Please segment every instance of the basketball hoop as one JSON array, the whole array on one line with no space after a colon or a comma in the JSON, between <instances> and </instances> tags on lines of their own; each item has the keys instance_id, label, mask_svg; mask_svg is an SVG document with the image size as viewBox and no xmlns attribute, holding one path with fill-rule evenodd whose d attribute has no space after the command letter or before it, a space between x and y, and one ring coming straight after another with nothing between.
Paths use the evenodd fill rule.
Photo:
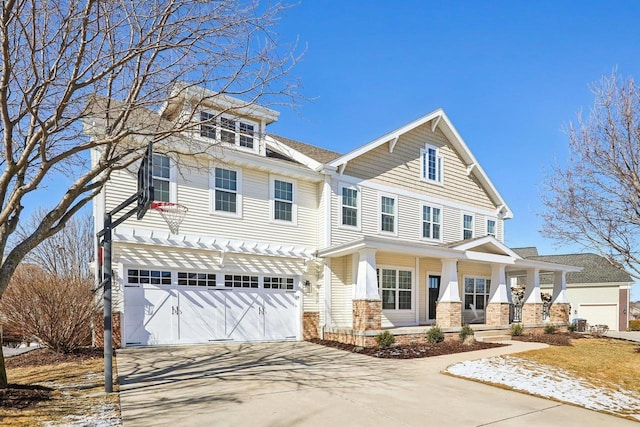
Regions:
<instances>
[{"instance_id":1,"label":"basketball hoop","mask_svg":"<svg viewBox=\"0 0 640 427\"><path fill-rule=\"evenodd\" d=\"M179 234L179 227L185 216L188 210L186 206L175 203L167 202L152 202L150 208L151 209L157 211L163 218L166 222L172 234Z\"/></svg>"}]
</instances>

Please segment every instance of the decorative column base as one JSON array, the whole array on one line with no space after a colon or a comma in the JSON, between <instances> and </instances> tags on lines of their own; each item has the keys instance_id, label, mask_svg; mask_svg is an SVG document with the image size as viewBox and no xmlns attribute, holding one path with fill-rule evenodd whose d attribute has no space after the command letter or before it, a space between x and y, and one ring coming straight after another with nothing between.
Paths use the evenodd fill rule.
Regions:
<instances>
[{"instance_id":1,"label":"decorative column base","mask_svg":"<svg viewBox=\"0 0 640 427\"><path fill-rule=\"evenodd\" d=\"M550 308L550 321L554 323L568 323L570 315L570 304L566 303L553 303Z\"/></svg>"},{"instance_id":2,"label":"decorative column base","mask_svg":"<svg viewBox=\"0 0 640 427\"><path fill-rule=\"evenodd\" d=\"M319 338L319 324L320 322L319 317L320 317L318 312L303 312L303 340L307 341L308 340L315 339Z\"/></svg>"},{"instance_id":3,"label":"decorative column base","mask_svg":"<svg viewBox=\"0 0 640 427\"><path fill-rule=\"evenodd\" d=\"M436 306L436 321L437 325L444 328L457 327L462 326L462 302L438 302Z\"/></svg>"},{"instance_id":4,"label":"decorative column base","mask_svg":"<svg viewBox=\"0 0 640 427\"><path fill-rule=\"evenodd\" d=\"M353 329L356 331L377 330L381 330L381 320L382 302L379 300L353 300Z\"/></svg>"},{"instance_id":5,"label":"decorative column base","mask_svg":"<svg viewBox=\"0 0 640 427\"><path fill-rule=\"evenodd\" d=\"M489 303L486 308L485 315L485 322L487 325L498 326L509 325L510 321L510 303Z\"/></svg>"},{"instance_id":6,"label":"decorative column base","mask_svg":"<svg viewBox=\"0 0 640 427\"><path fill-rule=\"evenodd\" d=\"M543 303L524 303L522 309L522 322L525 324L539 324L543 322Z\"/></svg>"}]
</instances>

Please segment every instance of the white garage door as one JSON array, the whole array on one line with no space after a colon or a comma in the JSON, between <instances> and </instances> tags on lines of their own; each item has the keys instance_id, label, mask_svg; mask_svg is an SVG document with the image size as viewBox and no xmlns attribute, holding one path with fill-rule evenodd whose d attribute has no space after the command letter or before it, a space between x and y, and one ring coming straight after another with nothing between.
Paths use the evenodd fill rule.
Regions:
<instances>
[{"instance_id":1,"label":"white garage door","mask_svg":"<svg viewBox=\"0 0 640 427\"><path fill-rule=\"evenodd\" d=\"M599 324L608 326L610 330L618 330L618 319L617 304L580 304L578 311L578 317L586 319L588 326Z\"/></svg>"},{"instance_id":2,"label":"white garage door","mask_svg":"<svg viewBox=\"0 0 640 427\"><path fill-rule=\"evenodd\" d=\"M299 296L296 291L294 278L286 277L234 275L209 273L175 272L158 270L128 269L124 306L124 341L126 346L199 343L222 341L239 341L294 340L298 338L299 322Z\"/></svg>"}]
</instances>

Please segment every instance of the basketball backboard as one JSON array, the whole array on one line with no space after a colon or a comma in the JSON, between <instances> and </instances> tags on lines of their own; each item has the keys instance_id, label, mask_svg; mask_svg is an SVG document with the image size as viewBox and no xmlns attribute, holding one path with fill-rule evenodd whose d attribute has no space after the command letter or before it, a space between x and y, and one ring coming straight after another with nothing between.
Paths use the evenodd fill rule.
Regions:
<instances>
[{"instance_id":1,"label":"basketball backboard","mask_svg":"<svg viewBox=\"0 0 640 427\"><path fill-rule=\"evenodd\" d=\"M138 220L142 219L148 210L154 199L153 176L153 151L152 144L150 141L143 157L138 173L138 196L137 205L138 209L137 216Z\"/></svg>"}]
</instances>

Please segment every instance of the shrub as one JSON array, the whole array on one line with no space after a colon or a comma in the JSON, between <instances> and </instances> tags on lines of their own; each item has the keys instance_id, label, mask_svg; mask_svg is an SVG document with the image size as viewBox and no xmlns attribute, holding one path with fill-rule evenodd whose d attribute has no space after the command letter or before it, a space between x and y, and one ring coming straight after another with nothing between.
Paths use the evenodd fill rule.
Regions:
<instances>
[{"instance_id":1,"label":"shrub","mask_svg":"<svg viewBox=\"0 0 640 427\"><path fill-rule=\"evenodd\" d=\"M634 319L629 321L629 330L632 331L640 331L640 319Z\"/></svg>"},{"instance_id":2,"label":"shrub","mask_svg":"<svg viewBox=\"0 0 640 427\"><path fill-rule=\"evenodd\" d=\"M439 326L435 325L426 333L426 337L429 343L434 344L442 342L445 339L444 334Z\"/></svg>"},{"instance_id":3,"label":"shrub","mask_svg":"<svg viewBox=\"0 0 640 427\"><path fill-rule=\"evenodd\" d=\"M391 346L391 345L395 343L395 336L391 333L388 331L384 331L376 336L375 339L377 343L380 348L387 348Z\"/></svg>"},{"instance_id":4,"label":"shrub","mask_svg":"<svg viewBox=\"0 0 640 427\"><path fill-rule=\"evenodd\" d=\"M474 332L473 330L469 325L465 324L461 329L459 333L459 336L460 340L465 341L467 337L471 336L472 337L474 336Z\"/></svg>"},{"instance_id":5,"label":"shrub","mask_svg":"<svg viewBox=\"0 0 640 427\"><path fill-rule=\"evenodd\" d=\"M511 325L511 335L514 336L522 336L524 329L523 325L519 323L515 323Z\"/></svg>"},{"instance_id":6,"label":"shrub","mask_svg":"<svg viewBox=\"0 0 640 427\"><path fill-rule=\"evenodd\" d=\"M577 329L577 324L573 323L572 323L568 325L567 328L569 332L575 332Z\"/></svg>"},{"instance_id":7,"label":"shrub","mask_svg":"<svg viewBox=\"0 0 640 427\"><path fill-rule=\"evenodd\" d=\"M556 333L557 329L556 326L552 325L546 325L544 328L544 333L547 334L552 334Z\"/></svg>"},{"instance_id":8,"label":"shrub","mask_svg":"<svg viewBox=\"0 0 640 427\"><path fill-rule=\"evenodd\" d=\"M93 280L84 280L77 278L64 279L50 274L33 265L21 265L16 271L0 302L0 316L4 316L4 325L22 337L33 337L45 346L57 352L66 353L91 343L91 321L97 310L92 289Z\"/></svg>"}]
</instances>

